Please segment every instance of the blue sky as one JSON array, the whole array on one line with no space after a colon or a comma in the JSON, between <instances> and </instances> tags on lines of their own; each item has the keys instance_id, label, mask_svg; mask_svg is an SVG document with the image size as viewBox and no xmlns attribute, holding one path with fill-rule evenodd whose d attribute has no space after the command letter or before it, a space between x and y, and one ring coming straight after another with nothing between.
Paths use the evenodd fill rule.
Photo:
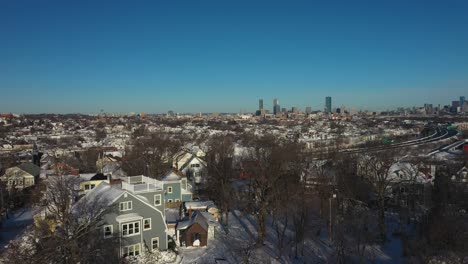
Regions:
<instances>
[{"instance_id":1,"label":"blue sky","mask_svg":"<svg viewBox=\"0 0 468 264\"><path fill-rule=\"evenodd\" d=\"M273 99L278 98L282 107L293 107L323 109L326 95L332 96L334 105L380 110L402 106L421 105L425 103L447 104L468 93L468 0L427 1L359 1L203 1L88 1L6 0L0 2L0 112L50 112L69 113L73 112L96 113L103 109L107 112L140 112L157 113L172 110L179 112L226 112L253 111L258 108L258 98L263 98L266 107L271 108Z\"/></svg>"}]
</instances>

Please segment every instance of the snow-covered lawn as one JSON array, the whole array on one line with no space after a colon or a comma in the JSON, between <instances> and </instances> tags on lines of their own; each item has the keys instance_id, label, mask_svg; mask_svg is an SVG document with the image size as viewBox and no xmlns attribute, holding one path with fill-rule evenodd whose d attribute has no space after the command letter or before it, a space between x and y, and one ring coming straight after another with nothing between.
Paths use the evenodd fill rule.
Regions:
<instances>
[{"instance_id":1,"label":"snow-covered lawn","mask_svg":"<svg viewBox=\"0 0 468 264\"><path fill-rule=\"evenodd\" d=\"M29 225L33 224L33 209L29 208L22 208L12 213L9 214L9 218L4 220L1 225L0 230L0 251L4 250L5 246L12 240L18 239L25 231Z\"/></svg>"},{"instance_id":2,"label":"snow-covered lawn","mask_svg":"<svg viewBox=\"0 0 468 264\"><path fill-rule=\"evenodd\" d=\"M217 227L214 241L209 241L208 246L198 248L194 247L184 248L179 248L180 262L176 263L241 263L245 258L249 258L252 263L326 263L326 259L331 251L329 245L320 238L308 238L305 242L304 257L298 259L294 259L294 249L292 241L288 238L285 242L285 251L282 258L277 259L276 240L276 236L269 220L267 224L267 235L264 245L260 247L255 247L255 242L257 234L255 221L252 216L247 216L241 212L236 210L230 214L229 223L229 234L228 236L222 227ZM323 225L322 221L318 221L314 224ZM291 231L288 231L288 236L292 236Z\"/></svg>"}]
</instances>

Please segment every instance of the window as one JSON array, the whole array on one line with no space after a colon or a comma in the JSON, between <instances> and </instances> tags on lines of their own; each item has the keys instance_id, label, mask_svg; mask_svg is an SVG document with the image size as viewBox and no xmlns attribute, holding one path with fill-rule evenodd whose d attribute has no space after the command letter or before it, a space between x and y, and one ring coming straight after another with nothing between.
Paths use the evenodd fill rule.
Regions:
<instances>
[{"instance_id":1,"label":"window","mask_svg":"<svg viewBox=\"0 0 468 264\"><path fill-rule=\"evenodd\" d=\"M113 226L111 225L105 225L103 228L104 234L104 238L107 238L112 237L113 230Z\"/></svg>"},{"instance_id":2,"label":"window","mask_svg":"<svg viewBox=\"0 0 468 264\"><path fill-rule=\"evenodd\" d=\"M120 202L120 211L125 211L132 210L132 201L128 201L124 202Z\"/></svg>"},{"instance_id":3,"label":"window","mask_svg":"<svg viewBox=\"0 0 468 264\"><path fill-rule=\"evenodd\" d=\"M168 199L168 203L172 203L174 201L172 199Z\"/></svg>"},{"instance_id":4,"label":"window","mask_svg":"<svg viewBox=\"0 0 468 264\"><path fill-rule=\"evenodd\" d=\"M173 192L173 188L172 187L168 187L167 189L168 193L172 193Z\"/></svg>"},{"instance_id":5,"label":"window","mask_svg":"<svg viewBox=\"0 0 468 264\"><path fill-rule=\"evenodd\" d=\"M84 187L85 190L89 190L90 189L90 185L89 184L85 184Z\"/></svg>"},{"instance_id":6,"label":"window","mask_svg":"<svg viewBox=\"0 0 468 264\"><path fill-rule=\"evenodd\" d=\"M155 237L157 238L153 238L151 239L152 245L152 250L159 249L159 237Z\"/></svg>"},{"instance_id":7,"label":"window","mask_svg":"<svg viewBox=\"0 0 468 264\"><path fill-rule=\"evenodd\" d=\"M176 199L175 202L180 202L180 199Z\"/></svg>"},{"instance_id":8,"label":"window","mask_svg":"<svg viewBox=\"0 0 468 264\"><path fill-rule=\"evenodd\" d=\"M143 230L150 230L151 228L151 218L147 218L143 220Z\"/></svg>"},{"instance_id":9,"label":"window","mask_svg":"<svg viewBox=\"0 0 468 264\"><path fill-rule=\"evenodd\" d=\"M200 164L191 164L192 169L193 168L196 167L196 168L200 167Z\"/></svg>"},{"instance_id":10,"label":"window","mask_svg":"<svg viewBox=\"0 0 468 264\"><path fill-rule=\"evenodd\" d=\"M161 194L156 194L158 195L154 195L154 205L157 206L161 205Z\"/></svg>"},{"instance_id":11,"label":"window","mask_svg":"<svg viewBox=\"0 0 468 264\"><path fill-rule=\"evenodd\" d=\"M139 226L140 222L130 222L132 223L128 223L122 224L122 236L125 237L136 235L140 233L140 229Z\"/></svg>"},{"instance_id":12,"label":"window","mask_svg":"<svg viewBox=\"0 0 468 264\"><path fill-rule=\"evenodd\" d=\"M94 189L95 188L95 184L91 184L91 187L89 188Z\"/></svg>"},{"instance_id":13,"label":"window","mask_svg":"<svg viewBox=\"0 0 468 264\"><path fill-rule=\"evenodd\" d=\"M140 244L133 244L135 245L126 246L122 248L122 253L123 257L132 256L136 256L140 255Z\"/></svg>"}]
</instances>

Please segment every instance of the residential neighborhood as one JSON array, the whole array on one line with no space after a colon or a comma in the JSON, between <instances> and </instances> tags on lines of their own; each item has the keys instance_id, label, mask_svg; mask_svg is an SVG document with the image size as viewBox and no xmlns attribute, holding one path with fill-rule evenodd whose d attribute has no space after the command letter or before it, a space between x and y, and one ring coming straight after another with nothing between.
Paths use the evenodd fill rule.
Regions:
<instances>
[{"instance_id":1,"label":"residential neighborhood","mask_svg":"<svg viewBox=\"0 0 468 264\"><path fill-rule=\"evenodd\" d=\"M212 1L118 1L2 0L0 10L0 264L456 264L468 264L468 21L468 0L420 1L397 0L387 1L354 0L350 1Z\"/></svg>"},{"instance_id":2,"label":"residential neighborhood","mask_svg":"<svg viewBox=\"0 0 468 264\"><path fill-rule=\"evenodd\" d=\"M334 242L345 236L348 243L358 238L347 230L347 219L356 217L369 222L355 223L354 229L368 224L364 251L347 250L346 257L373 259L379 263L387 263L398 253L386 250L386 244L396 244L402 253L409 249L417 228L428 219L441 198L440 184L452 189L458 200L466 196L466 150L463 145L445 150L443 146L452 145L466 137L463 123L454 118L454 124L461 129L450 137L437 136L444 125L416 119L409 123L407 118L369 117L362 113L351 120L312 119L287 125L264 123L256 116L240 120L233 116L211 117L195 121L185 117L174 127L174 117L146 116L21 116L11 119L10 125L3 127L5 143L23 142L23 147L3 148L1 157L2 207L2 256L10 256L19 250L63 252L60 245L71 239L77 244L87 241L97 249L110 248L104 253L81 252L79 248L74 249L81 259L93 254L103 259L142 261L149 257L163 263L182 263L224 261L228 263L312 262L325 263L331 259L339 260ZM335 135L331 127L347 138L355 131L372 131L373 137L356 141L346 141ZM15 233L7 232L11 221L18 221L18 211L30 218L15 227ZM22 125L36 122L39 117L43 125L27 132ZM320 128L326 136L314 141L309 135ZM361 126L367 122L378 124L379 131ZM50 241L51 248L37 248L43 241ZM401 254L409 259L418 258L409 251ZM107 131L104 137L96 137L96 130ZM318 254L318 242L325 252ZM406 240L394 234L406 234ZM379 244L382 237L388 242ZM183 132L197 130L195 134ZM257 152L267 148L270 152Z\"/></svg>"}]
</instances>

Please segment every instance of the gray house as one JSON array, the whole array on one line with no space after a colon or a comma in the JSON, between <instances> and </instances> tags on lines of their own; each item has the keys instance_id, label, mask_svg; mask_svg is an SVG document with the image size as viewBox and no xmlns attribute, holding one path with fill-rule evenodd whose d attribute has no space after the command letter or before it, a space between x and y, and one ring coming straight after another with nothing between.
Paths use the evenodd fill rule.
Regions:
<instances>
[{"instance_id":1,"label":"gray house","mask_svg":"<svg viewBox=\"0 0 468 264\"><path fill-rule=\"evenodd\" d=\"M93 203L94 207L97 201L103 209L104 207L101 226L103 238L111 240L111 238L118 240L121 257L141 255L145 246L150 251L155 249L164 250L168 249L167 227L165 221L165 210L163 185L160 181L144 176L132 176L124 178L121 184L115 185L110 185L107 183L102 183L91 191L78 202Z\"/></svg>"},{"instance_id":2,"label":"gray house","mask_svg":"<svg viewBox=\"0 0 468 264\"><path fill-rule=\"evenodd\" d=\"M164 197L167 207L175 208L179 208L181 203L188 201L192 201L192 187L185 176L178 171L170 170L161 180L163 187L165 191L165 197Z\"/></svg>"}]
</instances>

